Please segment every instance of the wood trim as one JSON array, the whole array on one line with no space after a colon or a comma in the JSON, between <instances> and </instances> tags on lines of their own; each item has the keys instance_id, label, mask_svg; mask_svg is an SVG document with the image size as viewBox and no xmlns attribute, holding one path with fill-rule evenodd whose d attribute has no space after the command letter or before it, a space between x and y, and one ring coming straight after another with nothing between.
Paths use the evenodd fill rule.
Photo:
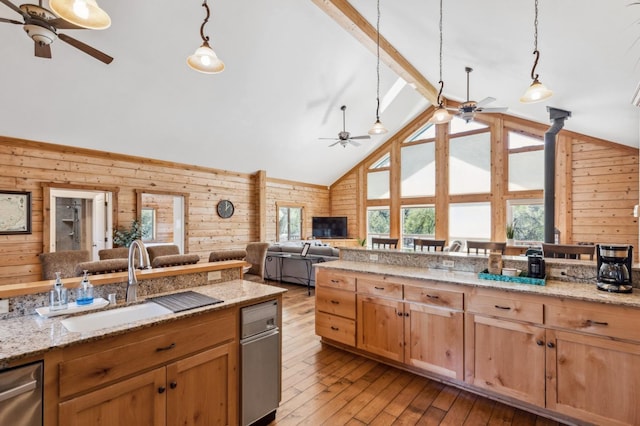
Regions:
<instances>
[{"instance_id":1,"label":"wood trim","mask_svg":"<svg viewBox=\"0 0 640 426\"><path fill-rule=\"evenodd\" d=\"M149 194L165 196L179 197L183 197L183 219L184 223L183 240L183 249L185 254L189 252L189 233L188 235L189 227L189 193L169 191L160 191L141 189L135 189L136 203L136 220L141 221L142 211L143 206L142 199L143 194ZM114 224L113 229L117 229Z\"/></svg>"},{"instance_id":2,"label":"wood trim","mask_svg":"<svg viewBox=\"0 0 640 426\"><path fill-rule=\"evenodd\" d=\"M262 170L256 173L256 174L260 173L264 173L265 184L269 183L289 185L302 186L317 189L325 190L329 188L328 186L324 185L308 183L277 178L267 177L266 175L266 171Z\"/></svg>"},{"instance_id":3,"label":"wood trim","mask_svg":"<svg viewBox=\"0 0 640 426\"><path fill-rule=\"evenodd\" d=\"M346 0L312 0L317 6L331 17L337 24L350 33L365 47L375 55L377 51L377 30ZM392 71L412 86L432 104L437 104L438 90L405 58L380 34L380 60L390 67Z\"/></svg>"},{"instance_id":4,"label":"wood trim","mask_svg":"<svg viewBox=\"0 0 640 426\"><path fill-rule=\"evenodd\" d=\"M491 153L491 191L493 195L491 198L491 210L492 214L491 233L491 241L506 241L506 204L503 200L503 196L508 186L508 156L506 138L506 133L502 131L503 127L502 118L499 118L490 125Z\"/></svg>"},{"instance_id":5,"label":"wood trim","mask_svg":"<svg viewBox=\"0 0 640 426\"><path fill-rule=\"evenodd\" d=\"M267 241L267 220L268 216L267 211L267 181L268 183L267 173L265 170L261 170L256 173L255 180L256 192L258 211L256 217L258 223L256 224L257 228L258 241ZM303 226L302 230L304 230L304 215L303 218ZM276 212L276 222L278 217L277 210ZM323 187L324 190L327 187Z\"/></svg>"},{"instance_id":6,"label":"wood trim","mask_svg":"<svg viewBox=\"0 0 640 426\"><path fill-rule=\"evenodd\" d=\"M436 141L435 152L436 166L435 175L436 183L435 206L435 238L449 240L449 157L450 151L448 141L449 126L445 124L440 124L439 130L436 134Z\"/></svg>"},{"instance_id":7,"label":"wood trim","mask_svg":"<svg viewBox=\"0 0 640 426\"><path fill-rule=\"evenodd\" d=\"M400 143L395 143L391 146L390 159L390 163L391 165L389 173L390 185L390 201L389 205L390 209L390 238L400 238L401 232L401 214L400 209L401 187L401 177L402 171L400 147ZM401 250L403 245L401 239L399 239L397 248Z\"/></svg>"}]
</instances>

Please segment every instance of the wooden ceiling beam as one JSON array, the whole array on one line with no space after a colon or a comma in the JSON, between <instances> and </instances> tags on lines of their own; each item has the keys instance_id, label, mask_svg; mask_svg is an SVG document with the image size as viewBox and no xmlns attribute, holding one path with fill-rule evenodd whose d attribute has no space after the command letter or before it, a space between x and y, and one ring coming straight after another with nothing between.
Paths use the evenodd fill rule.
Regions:
<instances>
[{"instance_id":1,"label":"wooden ceiling beam","mask_svg":"<svg viewBox=\"0 0 640 426\"><path fill-rule=\"evenodd\" d=\"M377 51L377 30L346 0L310 0L332 18L339 25L350 33L362 44L375 55ZM409 84L413 86L432 104L437 104L438 90L405 58L380 34L380 60L388 66Z\"/></svg>"}]
</instances>

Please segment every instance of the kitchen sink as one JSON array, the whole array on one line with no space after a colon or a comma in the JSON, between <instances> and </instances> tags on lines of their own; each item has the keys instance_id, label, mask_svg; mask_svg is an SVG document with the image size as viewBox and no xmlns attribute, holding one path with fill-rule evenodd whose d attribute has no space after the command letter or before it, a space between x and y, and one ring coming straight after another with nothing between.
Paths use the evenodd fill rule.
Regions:
<instances>
[{"instance_id":1,"label":"kitchen sink","mask_svg":"<svg viewBox=\"0 0 640 426\"><path fill-rule=\"evenodd\" d=\"M66 329L73 332L84 332L91 331L118 326L137 321L149 319L172 313L172 311L156 303L150 302L146 302L141 304L119 308L93 313L72 317L61 320L61 322Z\"/></svg>"}]
</instances>

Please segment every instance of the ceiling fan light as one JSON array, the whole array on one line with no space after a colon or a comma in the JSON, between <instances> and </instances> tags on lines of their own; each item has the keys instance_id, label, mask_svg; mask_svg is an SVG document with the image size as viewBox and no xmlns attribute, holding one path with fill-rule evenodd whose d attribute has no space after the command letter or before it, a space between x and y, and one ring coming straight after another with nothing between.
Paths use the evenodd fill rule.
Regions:
<instances>
[{"instance_id":1,"label":"ceiling fan light","mask_svg":"<svg viewBox=\"0 0 640 426\"><path fill-rule=\"evenodd\" d=\"M549 98L553 95L553 91L552 91L545 86L537 79L535 79L520 99L520 103L534 103L542 101Z\"/></svg>"},{"instance_id":2,"label":"ceiling fan light","mask_svg":"<svg viewBox=\"0 0 640 426\"><path fill-rule=\"evenodd\" d=\"M429 124L442 124L450 122L454 118L441 104L435 111L431 118L428 121Z\"/></svg>"},{"instance_id":3,"label":"ceiling fan light","mask_svg":"<svg viewBox=\"0 0 640 426\"><path fill-rule=\"evenodd\" d=\"M223 71L225 67L224 63L217 56L214 51L210 47L206 40L193 54L187 58L187 62L190 68L202 73L211 74L219 73Z\"/></svg>"},{"instance_id":4,"label":"ceiling fan light","mask_svg":"<svg viewBox=\"0 0 640 426\"><path fill-rule=\"evenodd\" d=\"M372 127L368 132L369 135L378 135L387 133L388 131L380 121L378 118Z\"/></svg>"},{"instance_id":5,"label":"ceiling fan light","mask_svg":"<svg viewBox=\"0 0 640 426\"><path fill-rule=\"evenodd\" d=\"M101 30L110 27L111 23L111 19L107 13L98 6L96 0L50 0L49 5L52 11L61 18L75 25L88 29Z\"/></svg>"}]
</instances>

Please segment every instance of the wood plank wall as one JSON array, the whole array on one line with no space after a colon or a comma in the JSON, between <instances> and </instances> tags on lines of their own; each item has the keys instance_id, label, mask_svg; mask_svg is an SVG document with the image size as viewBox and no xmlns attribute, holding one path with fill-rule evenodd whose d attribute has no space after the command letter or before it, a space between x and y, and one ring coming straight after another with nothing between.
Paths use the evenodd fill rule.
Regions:
<instances>
[{"instance_id":1,"label":"wood plank wall","mask_svg":"<svg viewBox=\"0 0 640 426\"><path fill-rule=\"evenodd\" d=\"M275 203L284 200L303 204L308 215L327 215L329 211L329 189L324 186L272 179L258 179L264 172L254 175L207 168L86 149L4 137L0 137L0 189L32 192L32 235L0 235L0 285L41 280L41 270L38 255L44 251L43 226L43 186L97 187L111 189L117 194L117 210L114 215L114 227L129 226L136 215L137 191L188 193L188 216L185 220L188 252L198 254L204 262L212 250L246 247L247 242L260 240L263 229L267 228L266 241L275 242L276 216ZM221 219L216 213L216 205L220 199L229 199L235 204L235 213L231 219ZM259 200L270 200L267 207ZM310 222L304 231L310 233Z\"/></svg>"},{"instance_id":2,"label":"wood plank wall","mask_svg":"<svg viewBox=\"0 0 640 426\"><path fill-rule=\"evenodd\" d=\"M561 233L561 242L567 244L582 242L629 244L639 248L638 218L633 217L633 206L639 204L639 184L638 149L563 130L558 134L556 169L556 225ZM366 188L367 165L375 161L382 153L394 151L393 144L400 145L406 137L418 129L431 116L428 111L409 124L347 173L331 186L332 215L344 214L349 216L349 230L360 229L362 233L358 237L366 235L366 214L367 202L359 188ZM503 135L508 130L520 130L543 137L548 126L500 114L488 114L483 118L492 125L493 152L502 152L505 148L502 143ZM493 207L504 204L504 198L498 190L489 195ZM507 188L506 176L502 170L493 170L492 175L502 180L501 186ZM494 218L494 226L503 229L504 218ZM494 159L492 167L504 168L503 163ZM505 208L501 207L493 216L504 216ZM494 230L494 234L499 238L505 234ZM637 262L639 249L635 249L634 256ZM446 199L447 195L443 194L438 199ZM436 232L443 227L436 224ZM438 188L448 187L439 183ZM437 238L448 238L445 234ZM542 197L534 194L536 199ZM441 216L446 220L448 215Z\"/></svg>"}]
</instances>

